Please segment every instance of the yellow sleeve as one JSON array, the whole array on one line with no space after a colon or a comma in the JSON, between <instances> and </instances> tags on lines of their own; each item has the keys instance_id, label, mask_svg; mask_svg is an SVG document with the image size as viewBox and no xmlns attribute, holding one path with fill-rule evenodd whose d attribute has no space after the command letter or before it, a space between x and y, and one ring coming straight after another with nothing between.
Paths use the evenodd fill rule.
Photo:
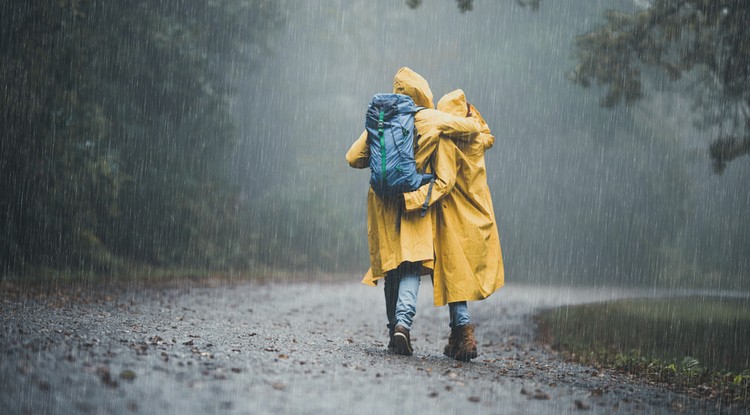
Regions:
<instances>
[{"instance_id":1,"label":"yellow sleeve","mask_svg":"<svg viewBox=\"0 0 750 415\"><path fill-rule=\"evenodd\" d=\"M458 150L456 144L448 139L440 139L439 144L434 162L435 174L436 178L431 192L428 206L432 206L436 202L449 193L453 188L456 182L457 172L457 166L456 153ZM429 191L429 184L425 184L415 191L404 193L405 209L408 212L421 209L426 199Z\"/></svg>"},{"instance_id":2,"label":"yellow sleeve","mask_svg":"<svg viewBox=\"0 0 750 415\"><path fill-rule=\"evenodd\" d=\"M479 111L472 105L471 106L471 111L473 115L473 117L477 119L482 127L480 132L486 134L491 134L491 132L487 123L484 119Z\"/></svg>"},{"instance_id":3,"label":"yellow sleeve","mask_svg":"<svg viewBox=\"0 0 750 415\"><path fill-rule=\"evenodd\" d=\"M483 152L489 149L493 146L495 138L491 134L483 133L477 137L477 139L473 142L472 147L476 147L477 151L475 152ZM475 142L476 146L473 145Z\"/></svg>"},{"instance_id":4,"label":"yellow sleeve","mask_svg":"<svg viewBox=\"0 0 750 415\"><path fill-rule=\"evenodd\" d=\"M478 119L470 117L459 117L438 111L436 111L438 119L437 122L438 128L443 135L455 140L465 141L469 141L475 138L482 130L482 126Z\"/></svg>"},{"instance_id":5,"label":"yellow sleeve","mask_svg":"<svg viewBox=\"0 0 750 415\"><path fill-rule=\"evenodd\" d=\"M369 147L367 144L367 131L364 131L360 136L353 144L347 153L346 156L347 161L351 167L361 169L369 167Z\"/></svg>"}]
</instances>

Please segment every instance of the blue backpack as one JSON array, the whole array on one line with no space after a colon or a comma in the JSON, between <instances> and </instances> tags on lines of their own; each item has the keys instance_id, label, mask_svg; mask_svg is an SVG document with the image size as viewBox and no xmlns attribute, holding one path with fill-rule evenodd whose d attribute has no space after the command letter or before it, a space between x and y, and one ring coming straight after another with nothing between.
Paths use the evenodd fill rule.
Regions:
<instances>
[{"instance_id":1,"label":"blue backpack","mask_svg":"<svg viewBox=\"0 0 750 415\"><path fill-rule=\"evenodd\" d=\"M424 107L417 107L410 96L399 94L389 93L374 95L367 110L365 121L365 127L368 133L368 142L370 154L370 165L371 175L370 184L376 194L382 198L391 198L417 189L424 184L434 182L434 174L417 173L414 151L415 138L414 115Z\"/></svg>"}]
</instances>

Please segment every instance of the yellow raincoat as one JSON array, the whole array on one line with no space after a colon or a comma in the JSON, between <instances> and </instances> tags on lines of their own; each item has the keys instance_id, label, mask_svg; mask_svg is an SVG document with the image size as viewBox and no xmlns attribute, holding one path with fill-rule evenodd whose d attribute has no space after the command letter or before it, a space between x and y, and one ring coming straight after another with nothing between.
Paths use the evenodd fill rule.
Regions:
<instances>
[{"instance_id":1,"label":"yellow raincoat","mask_svg":"<svg viewBox=\"0 0 750 415\"><path fill-rule=\"evenodd\" d=\"M383 200L370 188L367 201L368 219L368 240L371 266L361 282L370 285L376 285L377 280L384 277L386 272L395 269L404 261L422 264L426 274L433 268L434 257L432 208L428 209L427 214L422 218L418 209L411 212L404 212L403 202L395 200ZM417 168L420 172L429 160L441 135L459 140L470 140L477 137L482 127L478 119L453 116L434 109L432 93L426 80L409 68L402 68L395 74L393 92L410 96L417 105L425 108L415 114L415 126L418 134L417 147L415 153ZM369 149L366 130L358 138L347 153L346 158L351 167L364 169L369 167ZM397 220L400 213L400 230L397 226Z\"/></svg>"},{"instance_id":2,"label":"yellow raincoat","mask_svg":"<svg viewBox=\"0 0 750 415\"><path fill-rule=\"evenodd\" d=\"M435 165L437 178L431 196L430 204L436 203L434 222L435 247L436 259L434 265L434 302L437 307L450 302L480 300L485 298L504 285L504 271L501 249L490 192L487 184L484 152L493 146L494 138L478 111L473 107L468 107L463 91L457 90L444 96L438 103L438 109L454 115L468 116L468 111L483 124L482 133L475 140L455 143L451 140L440 139ZM404 195L407 212L414 212L420 209L427 195L427 185Z\"/></svg>"}]
</instances>

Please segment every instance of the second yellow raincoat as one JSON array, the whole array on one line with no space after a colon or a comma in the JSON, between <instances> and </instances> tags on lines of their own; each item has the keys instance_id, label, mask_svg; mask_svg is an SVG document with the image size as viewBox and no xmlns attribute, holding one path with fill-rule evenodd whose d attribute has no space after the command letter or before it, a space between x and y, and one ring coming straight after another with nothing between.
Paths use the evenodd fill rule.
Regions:
<instances>
[{"instance_id":1,"label":"second yellow raincoat","mask_svg":"<svg viewBox=\"0 0 750 415\"><path fill-rule=\"evenodd\" d=\"M493 146L494 138L478 111L472 106L468 106L463 90L456 90L444 96L438 103L438 109L454 115L468 116L467 112L479 120L483 126L482 133L475 140L455 143L451 140L440 139L435 166L437 178L431 196L430 204L436 204L434 223L435 249L436 259L434 265L434 302L437 307L452 302L478 300L484 299L504 285L504 269L498 232L489 188L487 184L484 152ZM427 185L404 195L407 212L418 211L426 198Z\"/></svg>"},{"instance_id":2,"label":"second yellow raincoat","mask_svg":"<svg viewBox=\"0 0 750 415\"><path fill-rule=\"evenodd\" d=\"M428 209L427 214L421 218L419 209L405 213L402 200L382 200L370 187L367 204L368 240L371 267L361 282L370 285L375 285L377 280L384 277L386 272L396 269L403 262L413 262L423 265L425 274L432 269L434 257L432 208ZM476 119L451 115L434 109L432 93L426 80L415 72L408 68L401 68L394 77L393 92L410 96L417 105L425 108L415 114L415 126L418 133L417 147L415 153L417 168L420 172L429 161L440 136L466 141L478 137L483 125ZM351 167L358 168L369 168L369 149L366 130L358 138L347 153L346 158Z\"/></svg>"}]
</instances>

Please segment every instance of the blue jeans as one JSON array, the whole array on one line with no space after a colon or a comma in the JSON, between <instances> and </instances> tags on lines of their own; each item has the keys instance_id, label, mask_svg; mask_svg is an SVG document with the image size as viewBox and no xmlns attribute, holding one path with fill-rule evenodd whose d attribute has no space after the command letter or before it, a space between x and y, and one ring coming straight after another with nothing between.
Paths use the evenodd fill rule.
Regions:
<instances>
[{"instance_id":1,"label":"blue jeans","mask_svg":"<svg viewBox=\"0 0 750 415\"><path fill-rule=\"evenodd\" d=\"M459 302L449 303L450 322L450 328L466 325L471 322L466 301Z\"/></svg>"},{"instance_id":2,"label":"blue jeans","mask_svg":"<svg viewBox=\"0 0 750 415\"><path fill-rule=\"evenodd\" d=\"M389 332L392 336L396 325L400 325L409 330L411 329L413 318L416 313L416 305L420 282L419 265L414 263L404 262L397 269L387 272L385 277L384 290Z\"/></svg>"}]
</instances>

